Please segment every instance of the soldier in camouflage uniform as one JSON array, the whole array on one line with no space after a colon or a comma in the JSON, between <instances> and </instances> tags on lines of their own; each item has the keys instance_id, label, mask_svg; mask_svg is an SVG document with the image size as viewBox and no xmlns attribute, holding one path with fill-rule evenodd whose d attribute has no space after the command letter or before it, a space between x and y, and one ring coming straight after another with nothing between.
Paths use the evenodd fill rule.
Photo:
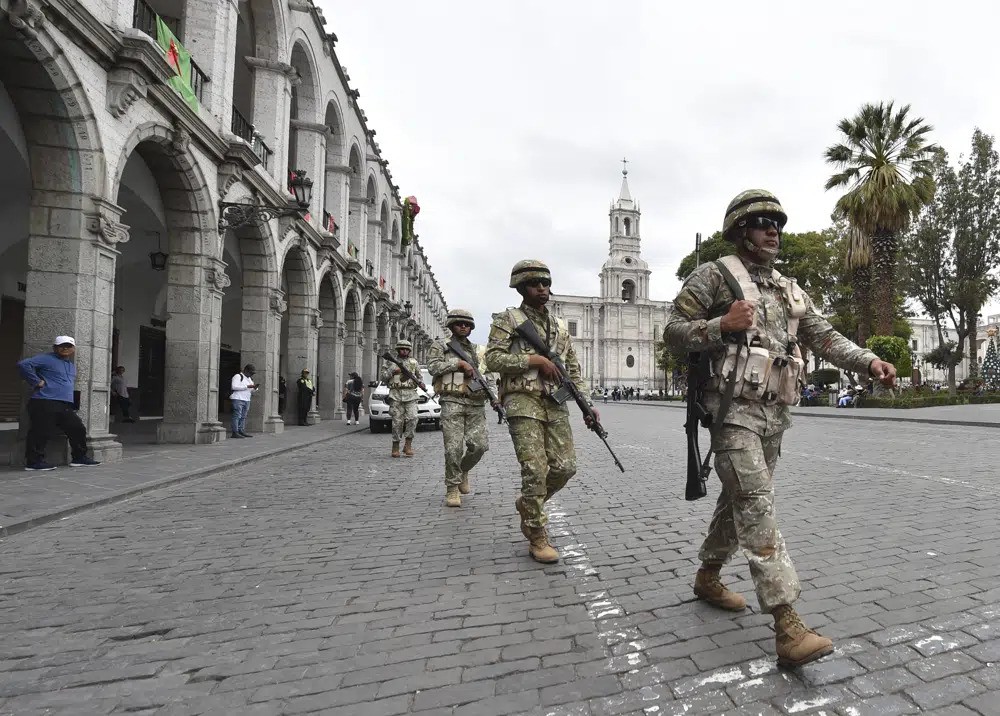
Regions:
<instances>
[{"instance_id":1,"label":"soldier in camouflage uniform","mask_svg":"<svg viewBox=\"0 0 1000 716\"><path fill-rule=\"evenodd\" d=\"M401 438L405 437L403 453L407 458L414 455L412 443L418 421L417 412L418 388L425 389L423 383L416 383L404 377L399 367L387 360L380 379L389 387L390 411L392 422L392 446L391 457L400 458L399 444ZM408 340L399 340L396 345L397 355L413 375L419 378L419 365L416 360L409 357L413 345Z\"/></svg>"},{"instance_id":2,"label":"soldier in camouflage uniform","mask_svg":"<svg viewBox=\"0 0 1000 716\"><path fill-rule=\"evenodd\" d=\"M547 309L551 276L547 265L537 260L523 260L513 266L510 283L523 297L521 305L496 314L492 324L485 359L488 370L501 375L501 391L517 458L521 466L522 494L514 504L521 519L521 531L529 542L529 553L537 562L550 563L558 561L559 555L548 539L544 503L566 484L576 471L576 456L567 406L555 401L551 396L560 379L558 369L550 360L538 354L515 334L515 327L530 319L539 335L563 361L572 379L584 395L588 394L565 321L550 314Z\"/></svg>"},{"instance_id":3,"label":"soldier in camouflage uniform","mask_svg":"<svg viewBox=\"0 0 1000 716\"><path fill-rule=\"evenodd\" d=\"M702 564L695 579L694 592L701 599L722 608L738 611L746 607L744 597L727 589L719 578L720 569L740 547L748 560L761 610L774 615L778 661L784 666L798 666L833 652L832 642L805 627L791 605L801 593L797 575L777 525L774 504L773 476L784 431L790 426L789 406L797 402L805 379L800 344L826 360L846 370L870 375L890 386L895 382L895 368L836 332L798 285L770 267L780 248L781 233L787 217L776 197L763 190L743 191L728 205L722 235L736 245L736 255L698 266L688 277L670 309L665 332L668 343L678 351L711 353L713 374L705 387L705 407L717 416L727 376L736 365L735 393L722 425L713 430L716 470L723 485L714 515L699 555ZM737 282L745 300L737 300L728 282Z\"/></svg>"},{"instance_id":4,"label":"soldier in camouflage uniform","mask_svg":"<svg viewBox=\"0 0 1000 716\"><path fill-rule=\"evenodd\" d=\"M461 507L461 495L470 493L469 473L489 449L485 414L486 390L470 391L472 372L479 369L476 346L467 338L474 328L474 319L470 312L460 309L453 309L447 314L446 325L474 363L470 364L451 353L445 341L435 342L431 348L428 361L428 370L434 378L434 389L441 402L441 420L445 457L446 506Z\"/></svg>"}]
</instances>

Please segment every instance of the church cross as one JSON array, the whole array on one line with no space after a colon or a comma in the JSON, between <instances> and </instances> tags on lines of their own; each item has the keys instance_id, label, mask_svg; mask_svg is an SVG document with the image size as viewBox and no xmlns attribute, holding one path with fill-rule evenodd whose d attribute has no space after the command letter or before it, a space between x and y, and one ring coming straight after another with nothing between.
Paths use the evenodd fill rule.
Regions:
<instances>
[{"instance_id":1,"label":"church cross","mask_svg":"<svg viewBox=\"0 0 1000 716\"><path fill-rule=\"evenodd\" d=\"M621 160L623 164L623 176L627 175L627 165L628 161L625 157Z\"/></svg>"}]
</instances>

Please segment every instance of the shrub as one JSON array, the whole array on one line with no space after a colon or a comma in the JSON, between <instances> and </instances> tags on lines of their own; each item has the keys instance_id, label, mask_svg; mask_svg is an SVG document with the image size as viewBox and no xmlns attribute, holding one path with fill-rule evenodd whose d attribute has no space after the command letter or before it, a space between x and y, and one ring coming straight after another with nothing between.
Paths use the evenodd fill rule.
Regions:
<instances>
[{"instance_id":1,"label":"shrub","mask_svg":"<svg viewBox=\"0 0 1000 716\"><path fill-rule=\"evenodd\" d=\"M808 376L808 382L811 383L824 386L839 383L841 376L840 370L836 368L822 368L816 370Z\"/></svg>"}]
</instances>

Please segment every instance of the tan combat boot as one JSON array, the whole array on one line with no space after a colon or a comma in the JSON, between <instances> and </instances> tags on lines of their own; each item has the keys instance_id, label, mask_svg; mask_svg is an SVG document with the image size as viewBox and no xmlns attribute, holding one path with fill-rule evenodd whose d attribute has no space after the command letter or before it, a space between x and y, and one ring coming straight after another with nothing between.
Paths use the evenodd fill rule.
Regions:
<instances>
[{"instance_id":1,"label":"tan combat boot","mask_svg":"<svg viewBox=\"0 0 1000 716\"><path fill-rule=\"evenodd\" d=\"M462 479L458 487L460 493L466 495L470 493L471 491L469 480L469 476L468 472L462 473Z\"/></svg>"},{"instance_id":2,"label":"tan combat boot","mask_svg":"<svg viewBox=\"0 0 1000 716\"><path fill-rule=\"evenodd\" d=\"M524 505L522 497L518 497L515 502L515 507L520 516L520 528L522 533L526 539L530 539L531 534L529 528L526 523L527 515L524 509Z\"/></svg>"},{"instance_id":3,"label":"tan combat boot","mask_svg":"<svg viewBox=\"0 0 1000 716\"><path fill-rule=\"evenodd\" d=\"M698 571L695 579L693 591L697 597L716 607L731 611L741 611L746 609L747 603L743 596L728 589L720 580L721 565L714 565L704 564Z\"/></svg>"},{"instance_id":4,"label":"tan combat boot","mask_svg":"<svg viewBox=\"0 0 1000 716\"><path fill-rule=\"evenodd\" d=\"M393 441L392 446L391 457L396 458L400 457L399 441Z\"/></svg>"},{"instance_id":5,"label":"tan combat boot","mask_svg":"<svg viewBox=\"0 0 1000 716\"><path fill-rule=\"evenodd\" d=\"M533 528L529 527L529 552L531 557L538 562L549 564L558 562L559 558L559 554L556 550L549 542L547 532L544 527L538 528Z\"/></svg>"},{"instance_id":6,"label":"tan combat boot","mask_svg":"<svg viewBox=\"0 0 1000 716\"><path fill-rule=\"evenodd\" d=\"M412 445L412 438L406 438L404 444L403 450L403 454L407 457L413 457L414 453Z\"/></svg>"},{"instance_id":7,"label":"tan combat boot","mask_svg":"<svg viewBox=\"0 0 1000 716\"><path fill-rule=\"evenodd\" d=\"M445 505L449 507L461 507L461 499L458 486L447 486Z\"/></svg>"},{"instance_id":8,"label":"tan combat boot","mask_svg":"<svg viewBox=\"0 0 1000 716\"><path fill-rule=\"evenodd\" d=\"M785 667L797 667L824 657L833 652L832 641L805 627L799 616L790 605L780 605L771 612L775 620L776 648L778 665Z\"/></svg>"}]
</instances>

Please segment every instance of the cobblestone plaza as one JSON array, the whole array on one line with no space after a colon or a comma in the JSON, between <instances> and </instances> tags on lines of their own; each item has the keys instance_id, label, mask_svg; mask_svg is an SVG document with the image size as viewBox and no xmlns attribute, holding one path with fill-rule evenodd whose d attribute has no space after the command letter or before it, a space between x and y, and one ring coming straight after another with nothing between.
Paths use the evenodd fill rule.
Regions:
<instances>
[{"instance_id":1,"label":"cobblestone plaza","mask_svg":"<svg viewBox=\"0 0 1000 716\"><path fill-rule=\"evenodd\" d=\"M33 529L3 541L0 714L142 713L175 714L656 714L996 714L1000 696L1000 557L995 538L1000 493L987 453L997 428L799 416L786 439L776 481L779 520L804 586L799 608L811 624L836 640L835 655L791 673L775 667L771 619L758 613L742 555L723 572L729 582L749 597L754 612L735 616L692 601L690 585L717 484L710 484L710 500L683 502L683 410L641 405L607 405L602 416L628 472L617 473L600 443L575 423L581 472L555 500L551 525L563 562L544 567L527 558L512 505L519 479L509 438L501 426L491 426L491 449L473 476L473 492L458 510L444 508L440 433L418 432L414 460L391 460L385 437L359 431L212 477L192 481ZM958 456L948 445L978 445Z\"/></svg>"}]
</instances>

